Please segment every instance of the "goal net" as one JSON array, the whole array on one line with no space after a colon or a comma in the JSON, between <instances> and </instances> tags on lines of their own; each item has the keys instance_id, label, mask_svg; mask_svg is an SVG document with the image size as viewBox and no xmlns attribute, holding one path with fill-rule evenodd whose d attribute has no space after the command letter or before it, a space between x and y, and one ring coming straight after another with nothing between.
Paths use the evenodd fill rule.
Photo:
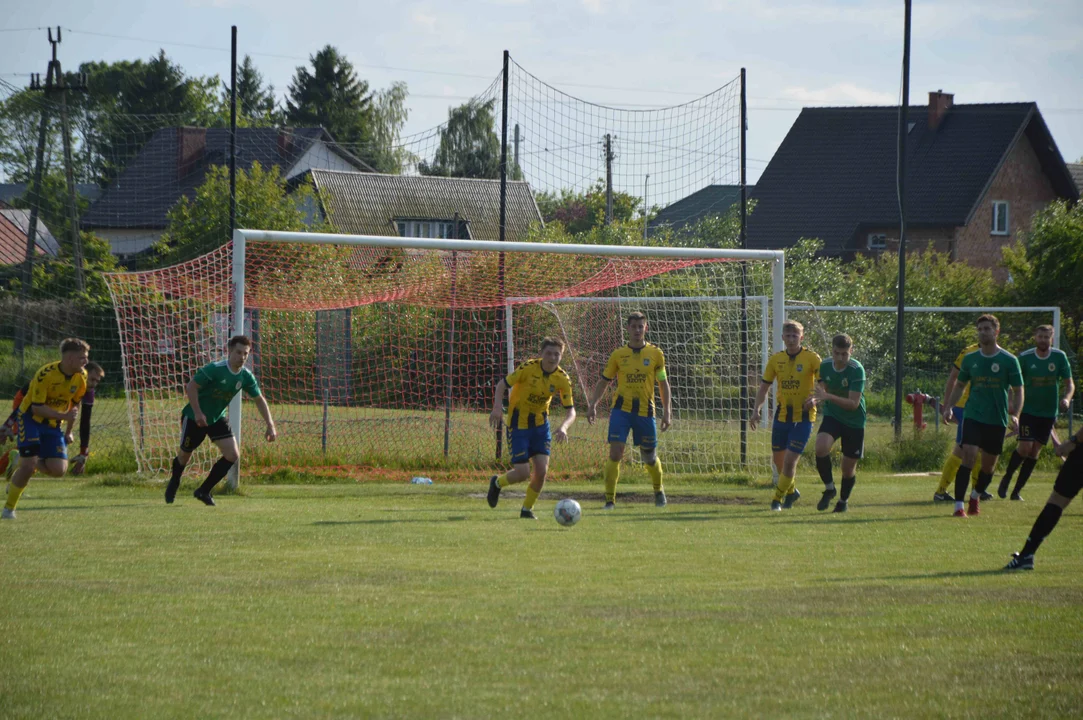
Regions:
<instances>
[{"instance_id":1,"label":"goal net","mask_svg":"<svg viewBox=\"0 0 1083 720\"><path fill-rule=\"evenodd\" d=\"M588 389L597 381L609 353L623 343L624 316L638 309L649 316L648 340L664 349L673 393L674 427L660 439L668 471L680 473L762 472L768 469L769 439L767 432L747 433L747 416L765 355L779 334L782 319L772 309L782 307L782 252L488 242L238 230L233 243L188 262L154 271L112 274L107 278L117 312L132 435L141 471L166 472L176 449L184 385L201 365L223 357L228 336L243 329L255 341L250 361L279 428L279 441L264 443L262 422L248 411L242 426L237 400L230 419L241 440L245 470L291 466L372 466L403 470L473 471L507 466L509 455L505 437L487 424L495 385L514 364L537 356L541 337L559 336L569 345L561 365L573 378L578 412L585 413ZM570 443L553 449L557 473L597 473L605 456L605 399L600 405L601 422L590 428L583 417L572 429ZM213 459L213 447L205 447L192 459L206 468ZM553 406L553 420L559 424L563 410Z\"/></svg>"}]
</instances>

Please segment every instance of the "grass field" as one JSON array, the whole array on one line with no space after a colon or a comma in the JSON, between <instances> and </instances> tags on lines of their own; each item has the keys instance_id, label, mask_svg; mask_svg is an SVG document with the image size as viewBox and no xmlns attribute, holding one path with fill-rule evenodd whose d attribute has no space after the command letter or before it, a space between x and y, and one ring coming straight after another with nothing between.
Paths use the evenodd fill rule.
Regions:
<instances>
[{"instance_id":1,"label":"grass field","mask_svg":"<svg viewBox=\"0 0 1083 720\"><path fill-rule=\"evenodd\" d=\"M1021 503L989 502L978 517L960 521L929 501L936 478L861 474L847 515L816 513L818 486L807 467L798 483L806 495L792 512L770 514L767 488L673 482L669 508L654 509L646 485L622 485L617 512L603 514L596 484L550 484L539 502L539 522L518 520L518 497L506 496L495 511L485 506L484 482L425 486L385 483L249 487L207 509L183 493L174 507L161 502L161 485L126 476L99 476L83 483L35 479L20 505L17 521L0 524L0 717L77 717L639 717L804 716L1071 717L1083 712L1083 562L1079 505L1071 507L1039 554L1035 572L1007 575L998 571L1024 538L1051 487L1051 474L1035 475ZM579 526L563 530L550 518L555 497L580 497L585 513Z\"/></svg>"}]
</instances>

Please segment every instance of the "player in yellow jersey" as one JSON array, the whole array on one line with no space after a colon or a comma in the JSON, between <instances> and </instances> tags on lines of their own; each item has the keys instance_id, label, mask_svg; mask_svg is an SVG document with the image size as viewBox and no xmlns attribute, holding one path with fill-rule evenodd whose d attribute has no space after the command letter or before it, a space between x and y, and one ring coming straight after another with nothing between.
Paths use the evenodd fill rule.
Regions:
<instances>
[{"instance_id":1,"label":"player in yellow jersey","mask_svg":"<svg viewBox=\"0 0 1083 720\"><path fill-rule=\"evenodd\" d=\"M798 322L789 319L783 324L782 337L785 349L771 356L764 371L749 424L754 431L769 390L777 380L776 411L772 428L773 463L780 474L771 507L773 511L788 509L801 497L796 487L795 476L797 463L810 437L817 410L813 394L822 361L819 355L802 346L803 326Z\"/></svg>"},{"instance_id":2,"label":"player in yellow jersey","mask_svg":"<svg viewBox=\"0 0 1083 720\"><path fill-rule=\"evenodd\" d=\"M533 464L533 474L519 518L534 519L533 507L543 487L548 470L551 441L563 442L567 440L567 433L576 418L570 377L559 365L565 346L562 339L546 337L541 343L540 357L524 363L497 384L489 423L498 431L503 421L502 400L505 391L510 387L507 424L513 468L505 474L491 476L487 498L489 506L495 508L502 488L531 479L531 464ZM548 416L549 406L554 395L558 395L566 413L565 419L557 430L551 434Z\"/></svg>"},{"instance_id":3,"label":"player in yellow jersey","mask_svg":"<svg viewBox=\"0 0 1083 720\"><path fill-rule=\"evenodd\" d=\"M951 410L951 420L957 424L956 441L951 453L945 462L940 482L934 494L933 502L955 502L955 498L948 492L948 486L954 484L957 472L963 461L962 437L965 409L970 392L969 383L964 389L959 400ZM979 349L979 344L971 344L959 353L952 366L945 387L943 396L944 402L951 396L956 384L963 360L968 354ZM972 485L976 485L980 468L976 464L972 472ZM944 414L945 423L949 415ZM991 499L991 495L987 495L984 499Z\"/></svg>"},{"instance_id":4,"label":"player in yellow jersey","mask_svg":"<svg viewBox=\"0 0 1083 720\"><path fill-rule=\"evenodd\" d=\"M664 354L658 347L646 342L645 338L648 328L647 318L642 312L633 312L628 316L626 325L628 343L611 354L601 377L592 390L588 402L588 422L593 425L596 418L597 405L606 389L616 380L617 385L613 400L608 428L609 458L605 466L605 510L614 509L620 464L623 457L629 431L631 431L634 445L640 448L642 462L652 480L656 507L665 507L667 503L662 480L662 464L657 455L658 433L656 424L655 387L657 382L662 403L661 431L665 432L672 425L671 390L666 371Z\"/></svg>"},{"instance_id":5,"label":"player in yellow jersey","mask_svg":"<svg viewBox=\"0 0 1083 720\"><path fill-rule=\"evenodd\" d=\"M32 475L39 465L48 474L55 477L63 476L68 466L66 446L73 442L71 431L78 412L76 408L87 390L87 374L84 369L88 362L90 345L83 340L68 338L60 344L61 360L41 367L31 380L28 391L19 408L18 435L19 463L12 476L5 505L0 515L4 519L15 519L15 510L19 500ZM66 423L65 429L61 429L61 422Z\"/></svg>"}]
</instances>

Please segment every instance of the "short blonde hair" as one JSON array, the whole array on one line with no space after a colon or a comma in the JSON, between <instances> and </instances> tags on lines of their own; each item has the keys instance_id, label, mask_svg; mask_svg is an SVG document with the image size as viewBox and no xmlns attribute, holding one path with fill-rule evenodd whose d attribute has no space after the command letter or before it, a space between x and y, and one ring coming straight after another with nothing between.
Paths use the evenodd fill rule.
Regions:
<instances>
[{"instance_id":1,"label":"short blonde hair","mask_svg":"<svg viewBox=\"0 0 1083 720\"><path fill-rule=\"evenodd\" d=\"M784 332L788 329L792 329L803 335L804 331L804 327L800 322L793 320L786 320L782 326L782 331Z\"/></svg>"},{"instance_id":2,"label":"short blonde hair","mask_svg":"<svg viewBox=\"0 0 1083 720\"><path fill-rule=\"evenodd\" d=\"M544 338L543 337L540 348L540 352L544 352L547 347L557 347L562 353L565 349L565 344L564 340L558 337L548 337L548 336Z\"/></svg>"},{"instance_id":3,"label":"short blonde hair","mask_svg":"<svg viewBox=\"0 0 1083 720\"><path fill-rule=\"evenodd\" d=\"M63 340L60 345L60 351L62 355L69 352L84 351L89 353L90 349L90 344L83 340L69 337Z\"/></svg>"}]
</instances>

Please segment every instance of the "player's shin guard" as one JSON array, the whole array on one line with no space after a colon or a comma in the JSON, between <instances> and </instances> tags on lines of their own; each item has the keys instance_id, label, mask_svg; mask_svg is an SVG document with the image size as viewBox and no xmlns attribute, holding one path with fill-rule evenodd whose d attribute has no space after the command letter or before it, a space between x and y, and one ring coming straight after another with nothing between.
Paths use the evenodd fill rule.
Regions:
<instances>
[{"instance_id":1,"label":"player's shin guard","mask_svg":"<svg viewBox=\"0 0 1083 720\"><path fill-rule=\"evenodd\" d=\"M235 463L224 458L219 459L211 469L206 479L199 489L200 493L210 493L213 488L223 479Z\"/></svg>"},{"instance_id":2,"label":"player's shin guard","mask_svg":"<svg viewBox=\"0 0 1083 720\"><path fill-rule=\"evenodd\" d=\"M786 495L791 494L795 488L795 478L780 474L779 481L775 491L775 500L780 501L784 499Z\"/></svg>"},{"instance_id":3,"label":"player's shin guard","mask_svg":"<svg viewBox=\"0 0 1083 720\"><path fill-rule=\"evenodd\" d=\"M605 484L605 496L606 502L615 502L616 487L619 479L620 465L619 461L610 460L606 461L604 474Z\"/></svg>"},{"instance_id":4,"label":"player's shin guard","mask_svg":"<svg viewBox=\"0 0 1083 720\"><path fill-rule=\"evenodd\" d=\"M523 509L531 510L539 496L540 492L531 487L528 486L523 504Z\"/></svg>"},{"instance_id":5,"label":"player's shin guard","mask_svg":"<svg viewBox=\"0 0 1083 720\"><path fill-rule=\"evenodd\" d=\"M498 476L497 481L497 486L503 489L507 487L511 484L509 477L510 472Z\"/></svg>"},{"instance_id":6,"label":"player's shin guard","mask_svg":"<svg viewBox=\"0 0 1083 720\"><path fill-rule=\"evenodd\" d=\"M936 491L939 494L945 493L950 485L954 482L958 471L962 464L962 458L950 453L946 461L942 472L940 484Z\"/></svg>"},{"instance_id":7,"label":"player's shin guard","mask_svg":"<svg viewBox=\"0 0 1083 720\"><path fill-rule=\"evenodd\" d=\"M856 475L849 478L842 478L841 484L840 502L847 502L856 483Z\"/></svg>"},{"instance_id":8,"label":"player's shin guard","mask_svg":"<svg viewBox=\"0 0 1083 720\"><path fill-rule=\"evenodd\" d=\"M957 504L966 500L967 494L967 489L970 483L970 477L972 469L961 464L957 471L955 481L955 496Z\"/></svg>"},{"instance_id":9,"label":"player's shin guard","mask_svg":"<svg viewBox=\"0 0 1083 720\"><path fill-rule=\"evenodd\" d=\"M4 507L10 511L14 511L25 488L16 487L13 483L9 483L7 497Z\"/></svg>"},{"instance_id":10,"label":"player's shin guard","mask_svg":"<svg viewBox=\"0 0 1083 720\"><path fill-rule=\"evenodd\" d=\"M652 481L654 492L660 492L663 488L663 471L660 458L656 458L653 464L645 466L646 470Z\"/></svg>"},{"instance_id":11,"label":"player's shin guard","mask_svg":"<svg viewBox=\"0 0 1083 720\"><path fill-rule=\"evenodd\" d=\"M978 484L981 470L981 460L980 454L975 465L971 470L971 487L976 489Z\"/></svg>"},{"instance_id":12,"label":"player's shin guard","mask_svg":"<svg viewBox=\"0 0 1083 720\"><path fill-rule=\"evenodd\" d=\"M1060 507L1052 503L1047 503L1036 520L1020 555L1033 555L1044 540L1052 531L1058 523L1063 511Z\"/></svg>"},{"instance_id":13,"label":"player's shin guard","mask_svg":"<svg viewBox=\"0 0 1083 720\"><path fill-rule=\"evenodd\" d=\"M1037 463L1037 459L1028 457L1022 461L1017 481L1014 489L1011 495L1018 495L1025 486Z\"/></svg>"},{"instance_id":14,"label":"player's shin guard","mask_svg":"<svg viewBox=\"0 0 1083 720\"><path fill-rule=\"evenodd\" d=\"M830 456L816 456L816 467L820 477L825 486L829 488L833 486L832 465Z\"/></svg>"},{"instance_id":15,"label":"player's shin guard","mask_svg":"<svg viewBox=\"0 0 1083 720\"><path fill-rule=\"evenodd\" d=\"M975 488L979 494L986 492L993 479L993 473L979 472L978 479Z\"/></svg>"}]
</instances>

